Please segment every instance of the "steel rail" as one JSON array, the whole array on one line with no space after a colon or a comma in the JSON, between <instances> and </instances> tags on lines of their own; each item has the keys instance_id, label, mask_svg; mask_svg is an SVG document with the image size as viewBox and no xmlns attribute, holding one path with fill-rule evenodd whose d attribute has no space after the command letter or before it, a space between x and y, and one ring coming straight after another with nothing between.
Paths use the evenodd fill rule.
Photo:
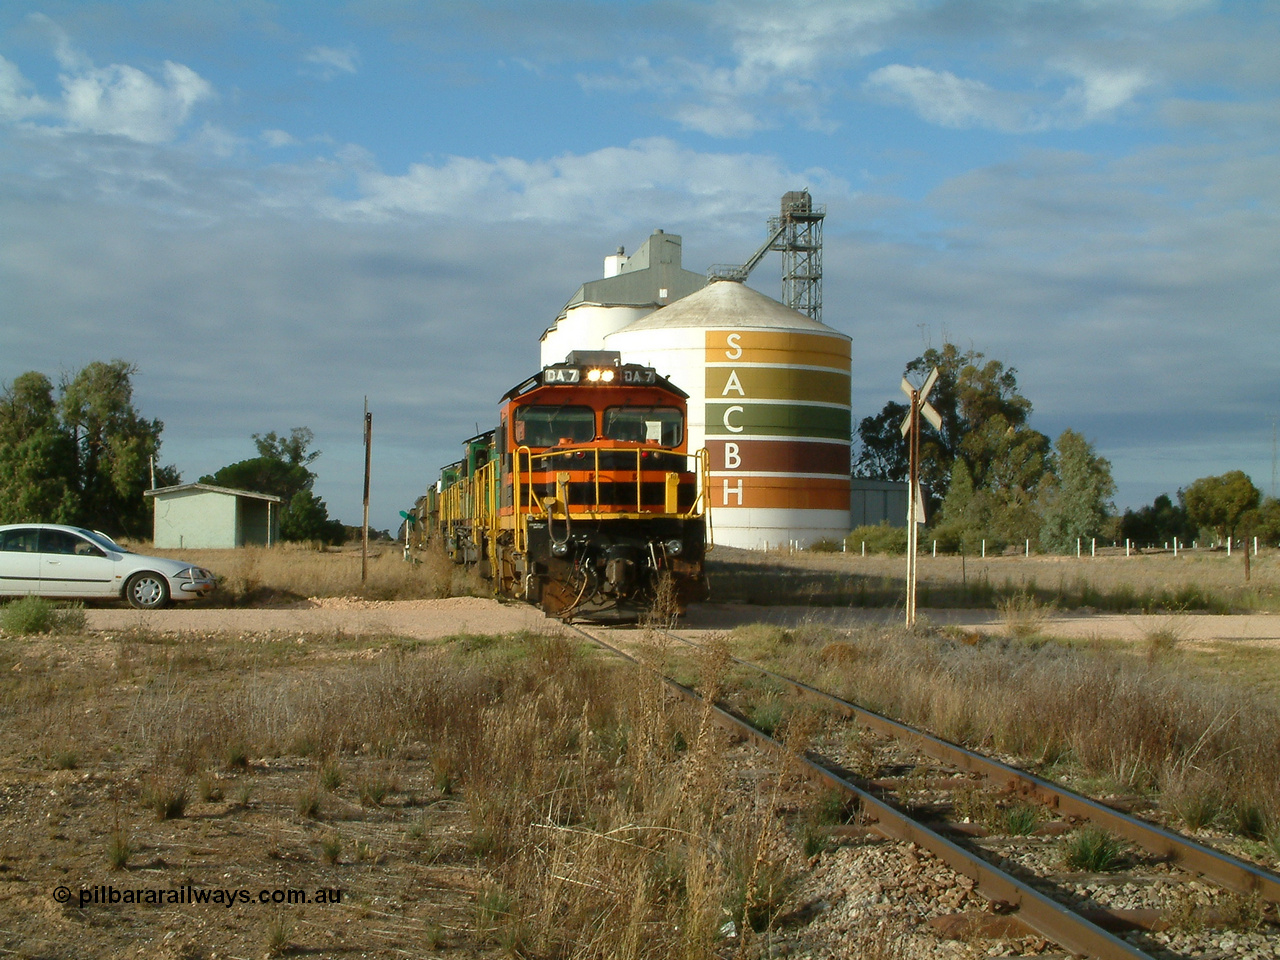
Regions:
<instances>
[{"instance_id":1,"label":"steel rail","mask_svg":"<svg viewBox=\"0 0 1280 960\"><path fill-rule=\"evenodd\" d=\"M1255 894L1272 903L1280 903L1280 878L1274 874L1171 831L1123 813L1039 777L887 717L762 666L730 655L732 662L754 669L805 696L823 701L873 731L910 744L931 757L987 779L1000 786L1041 803L1065 815L1088 820L1137 845L1158 858L1169 860L1226 888L1244 894ZM704 646L666 630L667 636L700 650Z\"/></svg>"},{"instance_id":2,"label":"steel rail","mask_svg":"<svg viewBox=\"0 0 1280 960\"><path fill-rule=\"evenodd\" d=\"M931 852L956 872L972 879L978 891L990 900L1017 911L1017 918L1031 929L1072 952L1102 960L1152 960L1151 956L1073 911L923 825L808 756L789 754L817 778L857 798L869 826L884 837L912 842ZM771 738L740 717L714 703L707 702L697 692L660 672L631 654L576 625L567 625L571 630L632 663L651 671L682 698L706 705L718 722L778 754L788 753L783 744Z\"/></svg>"}]
</instances>

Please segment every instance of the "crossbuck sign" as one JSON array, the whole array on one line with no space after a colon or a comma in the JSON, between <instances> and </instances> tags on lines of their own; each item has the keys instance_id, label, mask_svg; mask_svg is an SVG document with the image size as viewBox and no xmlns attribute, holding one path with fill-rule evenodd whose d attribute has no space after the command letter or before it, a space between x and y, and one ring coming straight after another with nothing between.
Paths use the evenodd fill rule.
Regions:
<instances>
[{"instance_id":1,"label":"crossbuck sign","mask_svg":"<svg viewBox=\"0 0 1280 960\"><path fill-rule=\"evenodd\" d=\"M901 425L901 432L909 445L909 464L907 570L906 625L909 629L916 620L916 564L918 548L918 525L925 523L924 505L919 475L920 417L924 417L936 430L941 430L942 423L940 415L927 399L939 376L936 366L930 372L923 386L917 390L904 376L900 387L910 400L910 408Z\"/></svg>"}]
</instances>

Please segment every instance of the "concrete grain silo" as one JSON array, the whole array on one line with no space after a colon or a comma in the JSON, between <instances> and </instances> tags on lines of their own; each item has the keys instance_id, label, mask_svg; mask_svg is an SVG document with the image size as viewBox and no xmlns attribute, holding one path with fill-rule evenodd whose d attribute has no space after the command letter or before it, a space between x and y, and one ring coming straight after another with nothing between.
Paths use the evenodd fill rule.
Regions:
<instances>
[{"instance_id":1,"label":"concrete grain silo","mask_svg":"<svg viewBox=\"0 0 1280 960\"><path fill-rule=\"evenodd\" d=\"M712 520L716 542L750 549L798 542L803 546L823 538L844 538L850 527L850 337L734 280L718 280L603 337L605 349L620 351L627 361L650 365L689 393L689 449L705 446L710 454Z\"/></svg>"},{"instance_id":2,"label":"concrete grain silo","mask_svg":"<svg viewBox=\"0 0 1280 960\"><path fill-rule=\"evenodd\" d=\"M658 229L629 257L620 246L616 254L605 258L604 277L582 284L541 339L541 361L544 366L562 362L571 350L603 350L605 337L657 309L702 288L707 282L705 276L682 269L682 237Z\"/></svg>"}]
</instances>

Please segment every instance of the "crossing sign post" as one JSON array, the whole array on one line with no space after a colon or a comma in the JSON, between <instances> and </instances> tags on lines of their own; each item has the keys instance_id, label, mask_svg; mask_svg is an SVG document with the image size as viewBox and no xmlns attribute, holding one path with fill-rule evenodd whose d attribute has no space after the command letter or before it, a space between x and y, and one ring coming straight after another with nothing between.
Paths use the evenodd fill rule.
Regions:
<instances>
[{"instance_id":1,"label":"crossing sign post","mask_svg":"<svg viewBox=\"0 0 1280 960\"><path fill-rule=\"evenodd\" d=\"M908 442L909 460L907 571L906 627L913 627L916 617L916 598L918 539L918 525L925 523L923 499L919 476L920 418L924 418L936 429L941 430L942 423L940 415L927 399L939 376L937 367L931 370L922 387L917 389L904 377L901 382L901 388L910 401L910 409L901 426L901 433Z\"/></svg>"}]
</instances>

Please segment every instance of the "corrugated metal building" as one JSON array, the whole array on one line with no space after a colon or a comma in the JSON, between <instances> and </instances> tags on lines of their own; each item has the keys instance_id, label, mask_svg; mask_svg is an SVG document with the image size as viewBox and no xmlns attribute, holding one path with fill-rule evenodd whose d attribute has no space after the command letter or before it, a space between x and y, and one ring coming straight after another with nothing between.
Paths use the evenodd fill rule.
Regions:
<instances>
[{"instance_id":1,"label":"corrugated metal building","mask_svg":"<svg viewBox=\"0 0 1280 960\"><path fill-rule=\"evenodd\" d=\"M180 548L230 549L248 545L272 545L279 540L279 505L282 499L277 496L198 483L192 483L144 491L144 496L153 500L153 542L156 548Z\"/></svg>"},{"instance_id":2,"label":"corrugated metal building","mask_svg":"<svg viewBox=\"0 0 1280 960\"><path fill-rule=\"evenodd\" d=\"M908 484L904 482L874 480L862 478L853 478L851 492L851 526L875 525L885 523L892 527L905 527L907 522L908 496Z\"/></svg>"}]
</instances>

